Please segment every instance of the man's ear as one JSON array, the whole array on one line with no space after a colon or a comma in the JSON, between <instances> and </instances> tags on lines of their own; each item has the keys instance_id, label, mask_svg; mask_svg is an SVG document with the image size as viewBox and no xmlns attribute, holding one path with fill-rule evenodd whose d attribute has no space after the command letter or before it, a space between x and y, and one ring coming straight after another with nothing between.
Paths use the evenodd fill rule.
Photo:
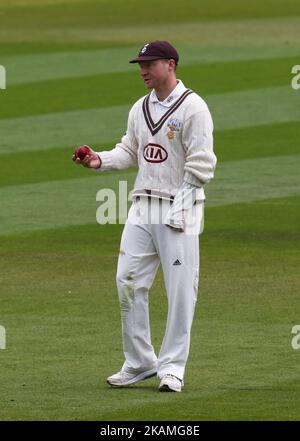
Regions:
<instances>
[{"instance_id":1,"label":"man's ear","mask_svg":"<svg viewBox=\"0 0 300 441\"><path fill-rule=\"evenodd\" d=\"M176 63L174 59L169 59L168 62L169 63L169 67L173 68L171 69L175 71L176 71Z\"/></svg>"}]
</instances>

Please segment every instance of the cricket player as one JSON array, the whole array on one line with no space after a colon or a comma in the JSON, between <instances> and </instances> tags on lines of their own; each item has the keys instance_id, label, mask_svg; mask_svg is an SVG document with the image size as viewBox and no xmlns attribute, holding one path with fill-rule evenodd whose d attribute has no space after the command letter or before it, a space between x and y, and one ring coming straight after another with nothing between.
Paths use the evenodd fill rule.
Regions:
<instances>
[{"instance_id":1,"label":"cricket player","mask_svg":"<svg viewBox=\"0 0 300 441\"><path fill-rule=\"evenodd\" d=\"M88 145L86 157L79 156L81 146L76 149L72 159L77 163L100 172L137 166L138 170L132 194L132 203L122 235L116 279L121 311L124 360L121 370L106 379L110 386L125 387L156 375L159 377L159 391L169 391L180 392L184 384L184 374L189 352L192 322L198 293L199 269L199 236L203 229L203 223L205 195L203 187L213 178L217 160L213 150L213 124L210 112L204 100L193 91L185 87L182 81L176 78L176 69L179 59L177 50L167 41L153 41L144 45L137 56L129 63L139 63L142 80L150 92L135 103L129 112L127 132L111 151L94 152ZM161 263L168 302L168 313L164 338L158 356L151 343L148 304L148 294Z\"/></svg>"}]
</instances>

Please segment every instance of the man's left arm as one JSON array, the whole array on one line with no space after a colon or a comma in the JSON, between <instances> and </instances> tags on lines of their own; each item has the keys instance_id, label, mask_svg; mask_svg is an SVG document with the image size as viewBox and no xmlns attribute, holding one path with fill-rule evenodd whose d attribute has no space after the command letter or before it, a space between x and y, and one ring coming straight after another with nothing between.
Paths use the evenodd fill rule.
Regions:
<instances>
[{"instance_id":1,"label":"man's left arm","mask_svg":"<svg viewBox=\"0 0 300 441\"><path fill-rule=\"evenodd\" d=\"M194 203L196 199L197 190L206 184L213 178L217 160L213 150L213 122L209 110L203 110L194 114L184 122L182 132L182 140L183 146L186 152L186 159L184 167L184 175L182 184L176 196L165 221L166 224L181 231L184 231L184 211L189 209Z\"/></svg>"},{"instance_id":2,"label":"man's left arm","mask_svg":"<svg viewBox=\"0 0 300 441\"><path fill-rule=\"evenodd\" d=\"M203 110L194 114L184 123L182 131L182 142L186 152L186 159L184 167L184 181L199 187L205 185L213 178L217 160L213 150L213 123L209 110Z\"/></svg>"}]
</instances>

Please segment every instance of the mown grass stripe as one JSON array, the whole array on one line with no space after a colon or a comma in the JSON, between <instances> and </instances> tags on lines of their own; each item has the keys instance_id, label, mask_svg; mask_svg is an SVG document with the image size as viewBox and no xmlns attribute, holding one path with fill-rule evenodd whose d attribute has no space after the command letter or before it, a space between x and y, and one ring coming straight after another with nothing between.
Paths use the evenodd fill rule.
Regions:
<instances>
[{"instance_id":1,"label":"mown grass stripe","mask_svg":"<svg viewBox=\"0 0 300 441\"><path fill-rule=\"evenodd\" d=\"M293 123L273 124L265 126L258 126L247 128L215 131L214 136L214 147L218 160L218 164L228 161L298 154L299 153L300 125L298 121ZM72 148L57 148L31 153L25 152L9 153L1 155L1 163L6 165L1 169L0 180L0 186L18 185L48 181L63 180L87 177L87 172L85 168L74 166L70 161L73 150ZM21 167L22 173L11 173L15 168L17 162ZM98 146L99 150L104 150L108 146ZM129 170L123 170L124 176ZM92 178L92 174L88 175Z\"/></svg>"},{"instance_id":2,"label":"mown grass stripe","mask_svg":"<svg viewBox=\"0 0 300 441\"><path fill-rule=\"evenodd\" d=\"M159 15L155 11L155 19L150 22L148 10L144 16L146 23L135 21L133 26L123 20L121 26L116 24L107 26L91 23L91 16L87 23L74 26L74 23L70 23L70 18L56 11L56 18L42 27L40 22L33 24L32 28L25 27L24 13L20 16L17 24L10 23L7 16L1 25L0 38L1 42L26 42L39 41L57 43L61 42L68 43L97 42L113 44L120 42L124 44L135 44L139 49L144 42L151 41L159 36L160 40L167 40L176 43L190 43L204 45L230 45L233 49L239 43L246 46L256 45L265 46L285 45L299 46L299 29L300 17L295 14L295 1L291 0L294 6L293 14L288 14L287 9L276 18L250 19L245 15L239 20L230 19L228 15L219 20L215 19L213 13L208 21L203 20L203 9L190 20L185 20L182 15L179 20L171 21L169 13L167 18L163 17L163 22L158 22ZM66 19L67 23L62 27L57 25L57 17ZM177 11L173 4L170 10ZM223 3L219 2L217 10ZM118 10L116 16L121 15Z\"/></svg>"},{"instance_id":3,"label":"mown grass stripe","mask_svg":"<svg viewBox=\"0 0 300 441\"><path fill-rule=\"evenodd\" d=\"M8 187L0 189L1 211L1 235L15 234L19 232L56 228L70 225L91 224L96 222L96 209L100 204L95 199L97 191L104 188L111 188L117 192L120 180L128 180L128 191L131 189L136 175L135 171L126 175L114 173L100 173L93 178L85 178ZM286 156L229 162L218 165L215 178L206 188L207 206L218 206L276 198L299 195L300 189L298 180L299 170L299 155Z\"/></svg>"},{"instance_id":4,"label":"mown grass stripe","mask_svg":"<svg viewBox=\"0 0 300 441\"><path fill-rule=\"evenodd\" d=\"M58 42L46 42L42 40L38 41L22 42L22 44L15 42L0 42L0 46L1 60L4 57L9 59L25 55L32 56L30 55L38 54L38 55L47 53L50 54L70 52L87 51L97 50L109 48L118 48L132 46L132 44L124 43L120 41L116 43L83 41L74 43L75 42L56 41Z\"/></svg>"},{"instance_id":5,"label":"mown grass stripe","mask_svg":"<svg viewBox=\"0 0 300 441\"><path fill-rule=\"evenodd\" d=\"M0 130L2 134L1 147L1 153L43 150L59 147L65 148L87 143L95 146L107 144L109 149L117 142L126 130L127 116L130 106L117 106L105 108L66 112L20 118L5 119L0 121ZM231 129L263 125L275 123L291 122L300 120L300 93L287 86L213 95L207 96L206 99L213 114L215 130Z\"/></svg>"},{"instance_id":6,"label":"mown grass stripe","mask_svg":"<svg viewBox=\"0 0 300 441\"><path fill-rule=\"evenodd\" d=\"M0 58L1 64L5 66L7 70L7 80L8 86L58 79L71 78L79 78L85 76L104 74L130 72L136 71L136 66L132 66L129 61L137 52L139 48L137 45L128 47L98 49L100 50L71 51L52 53L12 56L5 56ZM269 60L286 57L295 57L295 64L299 51L299 47L289 46L285 44L270 46L261 46L247 47L238 45L234 48L220 45L214 46L210 45L202 46L198 44L178 44L177 46L180 56L180 66L197 64L204 65L214 63L236 61Z\"/></svg>"},{"instance_id":7,"label":"mown grass stripe","mask_svg":"<svg viewBox=\"0 0 300 441\"><path fill-rule=\"evenodd\" d=\"M58 112L62 112L120 105L124 105L135 101L147 91L140 77L139 68L133 72L104 74L77 78L68 78L11 86L8 90L1 94L0 118L11 118ZM202 95L215 94L245 90L275 87L287 85L292 80L291 67L295 62L295 58L278 58L269 60L268 59L211 63L206 65L200 65L182 66L178 68L177 75L187 86Z\"/></svg>"},{"instance_id":8,"label":"mown grass stripe","mask_svg":"<svg viewBox=\"0 0 300 441\"><path fill-rule=\"evenodd\" d=\"M36 0L9 0L0 0L1 11L5 13L6 19L3 25L4 30L17 24L26 29L32 29L39 23L41 31L50 27L57 26L60 30L72 25L75 31L78 27L98 26L101 30L115 26L122 27L125 23L132 26L156 23L160 25L175 24L185 21L191 22L200 19L203 23L213 20L220 22L226 20L242 20L246 17L253 19L267 19L271 17L296 16L300 14L300 6L293 0L285 0L284 7L281 0L266 0L262 3L258 0L251 0L251 3L246 5L238 0L227 0L226 4L219 0L202 0L200 4L198 0L189 0L187 5L178 2L174 4L174 0L152 0L150 9L146 4L142 8L140 0L130 0L125 3L121 0L83 0L69 1L45 0L42 5Z\"/></svg>"}]
</instances>

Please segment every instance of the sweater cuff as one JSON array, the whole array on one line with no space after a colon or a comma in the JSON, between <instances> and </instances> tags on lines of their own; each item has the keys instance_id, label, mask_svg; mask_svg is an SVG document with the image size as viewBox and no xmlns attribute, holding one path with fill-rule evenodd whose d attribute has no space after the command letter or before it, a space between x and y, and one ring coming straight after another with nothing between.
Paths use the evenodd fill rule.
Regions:
<instances>
[{"instance_id":1,"label":"sweater cuff","mask_svg":"<svg viewBox=\"0 0 300 441\"><path fill-rule=\"evenodd\" d=\"M104 152L96 152L99 158L101 163L99 167L96 169L93 170L100 171L111 170L113 167L112 160L111 156L112 158L111 152L107 151L102 151Z\"/></svg>"},{"instance_id":2,"label":"sweater cuff","mask_svg":"<svg viewBox=\"0 0 300 441\"><path fill-rule=\"evenodd\" d=\"M203 186L203 185L196 176L191 173L187 171L186 170L184 174L183 181L184 181L199 188Z\"/></svg>"},{"instance_id":3,"label":"sweater cuff","mask_svg":"<svg viewBox=\"0 0 300 441\"><path fill-rule=\"evenodd\" d=\"M97 171L101 169L102 165L102 160L99 154L97 152L97 155L100 161L100 163L99 167L98 167L94 170L98 170Z\"/></svg>"}]
</instances>

